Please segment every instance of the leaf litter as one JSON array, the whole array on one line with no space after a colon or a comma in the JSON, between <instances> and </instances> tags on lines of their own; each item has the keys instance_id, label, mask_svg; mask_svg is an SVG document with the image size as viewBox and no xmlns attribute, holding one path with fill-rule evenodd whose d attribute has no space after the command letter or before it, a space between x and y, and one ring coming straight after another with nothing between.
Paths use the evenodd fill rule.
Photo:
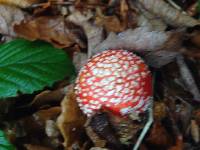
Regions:
<instances>
[{"instance_id":1,"label":"leaf litter","mask_svg":"<svg viewBox=\"0 0 200 150\"><path fill-rule=\"evenodd\" d=\"M108 49L125 49L133 52L141 56L151 68L154 75L155 73L154 108L154 121L143 141L142 140L141 149L150 150L168 150L199 149L199 127L200 123L199 90L200 85L199 78L200 73L198 68L200 67L199 59L199 17L200 13L196 7L198 1L165 0L124 0L120 1L116 0L101 1L87 0L54 1L48 0L39 0L27 1L29 0L6 1L2 0L0 3L0 25L1 43L20 37L33 41L38 40L46 41L56 47L61 48L72 58L78 72L91 56ZM4 102L0 103L1 107L5 109L0 112L1 128L8 136L11 141L18 149L38 150L71 150L78 149L83 150L132 149L138 138L147 120L147 115L139 116L138 120L117 117L106 111L100 112L90 118L86 118L79 109L73 89L73 82L66 78L57 83L51 88L46 88L37 93L25 95L20 95L9 102Z\"/></svg>"}]
</instances>

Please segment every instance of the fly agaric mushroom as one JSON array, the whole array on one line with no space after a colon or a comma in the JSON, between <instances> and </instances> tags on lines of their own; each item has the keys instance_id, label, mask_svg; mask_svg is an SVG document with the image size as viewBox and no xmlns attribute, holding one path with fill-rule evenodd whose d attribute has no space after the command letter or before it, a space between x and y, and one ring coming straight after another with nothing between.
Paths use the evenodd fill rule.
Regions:
<instances>
[{"instance_id":1,"label":"fly agaric mushroom","mask_svg":"<svg viewBox=\"0 0 200 150\"><path fill-rule=\"evenodd\" d=\"M81 110L88 116L90 116L101 109L107 110L115 114L123 116L133 112L138 113L144 112L147 109L149 101L152 95L152 77L150 72L147 66L141 58L130 52L123 50L107 50L92 57L88 62L80 71L78 77L76 81L75 92L77 97L77 101Z\"/></svg>"}]
</instances>

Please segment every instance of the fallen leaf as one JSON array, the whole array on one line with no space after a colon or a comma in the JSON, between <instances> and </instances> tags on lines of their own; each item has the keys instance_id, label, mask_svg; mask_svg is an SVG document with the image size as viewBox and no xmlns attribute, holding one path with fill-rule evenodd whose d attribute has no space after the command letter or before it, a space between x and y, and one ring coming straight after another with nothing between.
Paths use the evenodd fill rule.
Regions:
<instances>
[{"instance_id":1,"label":"fallen leaf","mask_svg":"<svg viewBox=\"0 0 200 150\"><path fill-rule=\"evenodd\" d=\"M108 150L110 149L98 147L93 147L89 149L92 150Z\"/></svg>"},{"instance_id":2,"label":"fallen leaf","mask_svg":"<svg viewBox=\"0 0 200 150\"><path fill-rule=\"evenodd\" d=\"M52 150L54 149L50 148L44 146L38 145L27 144L23 145L25 146L27 150Z\"/></svg>"},{"instance_id":3,"label":"fallen leaf","mask_svg":"<svg viewBox=\"0 0 200 150\"><path fill-rule=\"evenodd\" d=\"M128 29L118 34L115 34L111 32L106 39L95 48L94 53L97 52L102 49L103 50L108 49L125 48L123 49L133 50L137 52L143 53L144 52L149 52L159 50L169 50L173 51L173 48L176 49L180 48L180 44L182 43L182 39L181 37L183 36L182 31L172 31L168 32L160 31L153 31L151 30L147 27L140 27L133 30L132 29Z\"/></svg>"},{"instance_id":4,"label":"fallen leaf","mask_svg":"<svg viewBox=\"0 0 200 150\"><path fill-rule=\"evenodd\" d=\"M191 120L191 125L190 126L191 130L191 134L193 139L195 142L196 143L198 143L200 139L200 134L199 130L200 132L199 127L195 120Z\"/></svg>"},{"instance_id":5,"label":"fallen leaf","mask_svg":"<svg viewBox=\"0 0 200 150\"><path fill-rule=\"evenodd\" d=\"M68 20L82 27L83 28L85 33L87 37L88 45L88 58L90 58L91 57L96 46L102 42L104 37L103 27L99 27L93 24L88 21L93 15L91 12L86 12L86 15L84 15L78 11L76 11L67 17L67 21Z\"/></svg>"},{"instance_id":6,"label":"fallen leaf","mask_svg":"<svg viewBox=\"0 0 200 150\"><path fill-rule=\"evenodd\" d=\"M24 15L25 13L21 10L18 8L12 6L4 5L1 4L0 7L0 33L8 36L16 36L15 32L13 30L13 25L18 23L22 20L24 19Z\"/></svg>"},{"instance_id":7,"label":"fallen leaf","mask_svg":"<svg viewBox=\"0 0 200 150\"><path fill-rule=\"evenodd\" d=\"M89 121L87 121L86 127L88 126L92 128L92 129L100 138L104 139L115 148L122 148L122 145L117 137L115 130L112 125L109 119L109 117L107 113L104 112L100 113L102 112L98 113L97 113L92 116ZM91 139L94 137L90 137Z\"/></svg>"},{"instance_id":8,"label":"fallen leaf","mask_svg":"<svg viewBox=\"0 0 200 150\"><path fill-rule=\"evenodd\" d=\"M49 137L56 138L60 135L56 122L53 120L46 120L45 129L46 135Z\"/></svg>"},{"instance_id":9,"label":"fallen leaf","mask_svg":"<svg viewBox=\"0 0 200 150\"><path fill-rule=\"evenodd\" d=\"M154 115L154 119L159 120L161 120L165 118L167 114L167 108L164 102L154 102L154 110L153 111Z\"/></svg>"},{"instance_id":10,"label":"fallen leaf","mask_svg":"<svg viewBox=\"0 0 200 150\"><path fill-rule=\"evenodd\" d=\"M159 147L163 147L164 150L164 147L167 147L171 145L172 143L172 138L163 126L160 121L155 121L151 130L150 129L150 134L148 138L147 137L146 141L151 144Z\"/></svg>"},{"instance_id":11,"label":"fallen leaf","mask_svg":"<svg viewBox=\"0 0 200 150\"><path fill-rule=\"evenodd\" d=\"M192 27L196 25L199 25L200 23L199 21L193 18L186 14L184 14L180 11L172 7L167 3L163 0L139 0L135 2L137 2L143 6L144 8L145 9L149 11L149 12L165 21L166 23L173 26L184 27Z\"/></svg>"},{"instance_id":12,"label":"fallen leaf","mask_svg":"<svg viewBox=\"0 0 200 150\"><path fill-rule=\"evenodd\" d=\"M108 16L102 15L104 14L100 11L102 10L97 8L97 14L95 20L95 24L98 26L102 26L109 32L120 32L124 30L126 26L124 23L126 23L121 21L120 21L118 17L116 16Z\"/></svg>"},{"instance_id":13,"label":"fallen leaf","mask_svg":"<svg viewBox=\"0 0 200 150\"><path fill-rule=\"evenodd\" d=\"M82 113L76 101L76 97L74 92L73 89L73 84L70 89L68 91L65 97L61 103L61 106L62 110L60 115L57 119L57 125L64 139L64 143L63 144L66 150L71 146L72 146L73 143L77 142L80 144L87 139L84 136L84 129L85 117Z\"/></svg>"},{"instance_id":14,"label":"fallen leaf","mask_svg":"<svg viewBox=\"0 0 200 150\"><path fill-rule=\"evenodd\" d=\"M57 107L52 107L48 109L44 109L37 112L32 115L35 120L36 121L41 125L44 127L45 127L46 121L49 120L55 120L60 113L61 112L60 107L56 106Z\"/></svg>"},{"instance_id":15,"label":"fallen leaf","mask_svg":"<svg viewBox=\"0 0 200 150\"><path fill-rule=\"evenodd\" d=\"M99 147L100 148L105 147L107 142L106 141L106 140L98 136L97 133L94 132L92 128L93 127L87 126L86 127L86 131L88 136L89 136L95 147Z\"/></svg>"},{"instance_id":16,"label":"fallen leaf","mask_svg":"<svg viewBox=\"0 0 200 150\"><path fill-rule=\"evenodd\" d=\"M0 5L1 3L9 5L13 5L24 8L27 7L28 7L37 2L39 2L39 0L0 0Z\"/></svg>"},{"instance_id":17,"label":"fallen leaf","mask_svg":"<svg viewBox=\"0 0 200 150\"><path fill-rule=\"evenodd\" d=\"M181 53L177 52L171 52L162 50L160 51L150 52L145 55L144 58L147 64L148 64L153 67L158 68L159 68L173 61L175 61L175 58Z\"/></svg>"},{"instance_id":18,"label":"fallen leaf","mask_svg":"<svg viewBox=\"0 0 200 150\"><path fill-rule=\"evenodd\" d=\"M114 128L117 135L119 139L122 144L127 144L125 145L133 144L133 139L137 139L137 134L144 126L144 124L142 123L138 123L137 121L135 122L131 119L130 118L120 117L113 115L110 113L109 112L110 118L110 120L113 127Z\"/></svg>"},{"instance_id":19,"label":"fallen leaf","mask_svg":"<svg viewBox=\"0 0 200 150\"><path fill-rule=\"evenodd\" d=\"M36 108L40 108L53 103L58 103L64 98L65 92L64 94L64 89L59 89L55 90L52 91L48 90L43 91L35 96L33 100L30 105Z\"/></svg>"},{"instance_id":20,"label":"fallen leaf","mask_svg":"<svg viewBox=\"0 0 200 150\"><path fill-rule=\"evenodd\" d=\"M18 36L30 40L38 40L36 39L44 40L51 43L56 47L60 48L69 47L76 43L78 43L82 48L86 46L83 40L84 35L80 28L68 21L65 21L63 17L55 16L40 16L42 17L38 17L31 20L25 20L23 21L19 24L14 26L14 29Z\"/></svg>"},{"instance_id":21,"label":"fallen leaf","mask_svg":"<svg viewBox=\"0 0 200 150\"><path fill-rule=\"evenodd\" d=\"M172 148L167 149L170 150L183 150L184 149L184 145L182 136L178 136L176 139L176 145L171 147Z\"/></svg>"}]
</instances>

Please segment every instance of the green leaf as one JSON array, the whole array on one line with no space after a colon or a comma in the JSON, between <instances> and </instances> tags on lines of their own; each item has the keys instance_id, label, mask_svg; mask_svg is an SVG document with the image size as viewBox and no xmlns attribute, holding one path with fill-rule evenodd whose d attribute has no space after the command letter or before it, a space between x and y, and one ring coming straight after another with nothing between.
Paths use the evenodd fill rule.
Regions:
<instances>
[{"instance_id":1,"label":"green leaf","mask_svg":"<svg viewBox=\"0 0 200 150\"><path fill-rule=\"evenodd\" d=\"M15 150L14 146L8 141L3 131L1 129L0 132L0 150Z\"/></svg>"},{"instance_id":2,"label":"green leaf","mask_svg":"<svg viewBox=\"0 0 200 150\"><path fill-rule=\"evenodd\" d=\"M17 95L17 92L25 93L29 94L34 92L34 91L43 89L46 86L51 86L55 81L60 80L67 76L71 77L75 75L75 69L71 61L65 53L65 52L59 49L55 48L51 45L45 42L39 41L32 42L22 39L17 39L10 42L0 45L0 98L12 97Z\"/></svg>"}]
</instances>

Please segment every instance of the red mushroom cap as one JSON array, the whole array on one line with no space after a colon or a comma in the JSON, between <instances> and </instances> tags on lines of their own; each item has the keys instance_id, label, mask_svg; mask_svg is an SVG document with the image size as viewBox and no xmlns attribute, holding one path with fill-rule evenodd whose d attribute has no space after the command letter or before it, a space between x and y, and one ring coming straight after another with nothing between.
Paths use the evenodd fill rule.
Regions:
<instances>
[{"instance_id":1,"label":"red mushroom cap","mask_svg":"<svg viewBox=\"0 0 200 150\"><path fill-rule=\"evenodd\" d=\"M152 78L147 66L141 58L130 52L123 50L107 50L98 54L91 58L85 66L81 69L76 81L75 92L77 96L77 101L81 110L88 116L89 116L101 109L107 109L115 114L122 115L126 115L131 112L141 113L147 109L148 105L148 101L152 95Z\"/></svg>"}]
</instances>

